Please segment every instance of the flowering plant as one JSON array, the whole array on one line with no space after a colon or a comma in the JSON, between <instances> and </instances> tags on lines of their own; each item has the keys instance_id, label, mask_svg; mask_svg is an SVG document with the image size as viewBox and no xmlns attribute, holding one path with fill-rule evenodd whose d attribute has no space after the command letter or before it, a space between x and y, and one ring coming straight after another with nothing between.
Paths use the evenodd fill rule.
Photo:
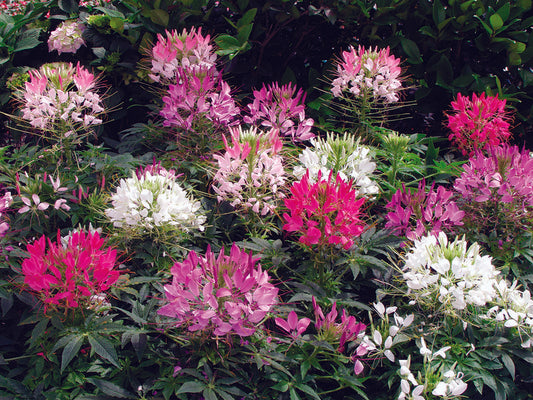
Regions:
<instances>
[{"instance_id":1,"label":"flowering plant","mask_svg":"<svg viewBox=\"0 0 533 400\"><path fill-rule=\"evenodd\" d=\"M59 54L64 53L76 53L85 43L85 42L82 36L85 29L85 25L79 21L73 20L68 20L61 23L55 30L51 32L48 42L49 51L57 50Z\"/></svg>"},{"instance_id":2,"label":"flowering plant","mask_svg":"<svg viewBox=\"0 0 533 400\"><path fill-rule=\"evenodd\" d=\"M497 146L506 143L509 139L511 135L510 130L510 115L505 109L506 103L506 99L500 100L497 96L486 96L485 92L479 96L474 93L471 98L464 96L459 93L456 100L451 103L452 108L452 112L448 114L448 127L451 131L448 138L456 145L463 155L473 155L476 150L485 150L491 146Z\"/></svg>"},{"instance_id":3,"label":"flowering plant","mask_svg":"<svg viewBox=\"0 0 533 400\"><path fill-rule=\"evenodd\" d=\"M106 239L101 237L97 232L87 233L80 231L71 235L66 246L63 245L59 233L55 243L43 236L27 246L29 257L22 262L22 272L24 276L24 283L45 305L46 309L66 310L70 308L87 308L99 297L119 280L120 272L115 269L117 258L117 251L106 246Z\"/></svg>"},{"instance_id":4,"label":"flowering plant","mask_svg":"<svg viewBox=\"0 0 533 400\"><path fill-rule=\"evenodd\" d=\"M197 332L208 335L221 336L229 335L233 333L243 337L251 336L268 316L272 308L277 302L278 289L269 282L269 275L261 267L251 253L247 253L233 244L229 256L224 254L224 249L216 256L209 247L203 257L191 251L185 261L174 264L171 270L173 281L165 286L166 304L161 307L159 314L173 318L176 326L185 328L190 332Z\"/></svg>"}]
</instances>

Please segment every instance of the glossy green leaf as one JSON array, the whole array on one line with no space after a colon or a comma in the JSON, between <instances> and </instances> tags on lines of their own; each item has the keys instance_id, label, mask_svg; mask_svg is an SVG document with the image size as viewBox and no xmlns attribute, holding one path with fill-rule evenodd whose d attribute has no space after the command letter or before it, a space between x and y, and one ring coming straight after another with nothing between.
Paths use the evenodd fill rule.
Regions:
<instances>
[{"instance_id":1,"label":"glossy green leaf","mask_svg":"<svg viewBox=\"0 0 533 400\"><path fill-rule=\"evenodd\" d=\"M497 14L501 17L504 22L509 18L511 7L509 2L506 2L504 5L497 10Z\"/></svg>"},{"instance_id":2,"label":"glossy green leaf","mask_svg":"<svg viewBox=\"0 0 533 400\"><path fill-rule=\"evenodd\" d=\"M496 14L491 15L491 16L489 19L490 24L494 31L496 31L500 29L503 26L504 22L500 15L496 13Z\"/></svg>"},{"instance_id":3,"label":"glossy green leaf","mask_svg":"<svg viewBox=\"0 0 533 400\"><path fill-rule=\"evenodd\" d=\"M246 25L247 25L251 24L255 17L257 13L257 8L254 8L249 10L238 20L237 24L237 28L240 28Z\"/></svg>"},{"instance_id":4,"label":"glossy green leaf","mask_svg":"<svg viewBox=\"0 0 533 400\"><path fill-rule=\"evenodd\" d=\"M41 43L39 37L41 30L42 29L34 28L33 29L29 29L25 31L18 37L13 49L15 52L34 48Z\"/></svg>"},{"instance_id":5,"label":"glossy green leaf","mask_svg":"<svg viewBox=\"0 0 533 400\"><path fill-rule=\"evenodd\" d=\"M413 64L418 64L422 63L422 60L419 49L415 42L409 39L405 38L401 38L401 45L403 49L408 56L408 61Z\"/></svg>"}]
</instances>

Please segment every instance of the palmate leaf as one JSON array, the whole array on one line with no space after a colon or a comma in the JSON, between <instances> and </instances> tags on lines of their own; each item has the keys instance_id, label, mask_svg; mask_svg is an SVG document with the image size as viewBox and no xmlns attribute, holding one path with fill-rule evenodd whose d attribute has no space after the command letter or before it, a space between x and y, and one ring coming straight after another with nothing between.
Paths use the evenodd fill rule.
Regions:
<instances>
[{"instance_id":1,"label":"palmate leaf","mask_svg":"<svg viewBox=\"0 0 533 400\"><path fill-rule=\"evenodd\" d=\"M128 391L117 385L111 382L104 380L96 378L88 378L87 381L93 384L99 388L105 394L114 398L120 398L133 399L138 398L132 394Z\"/></svg>"},{"instance_id":2,"label":"palmate leaf","mask_svg":"<svg viewBox=\"0 0 533 400\"><path fill-rule=\"evenodd\" d=\"M92 352L94 352L110 362L115 366L121 368L118 360L117 354L113 345L110 341L99 335L92 334L88 336L88 338Z\"/></svg>"},{"instance_id":3,"label":"palmate leaf","mask_svg":"<svg viewBox=\"0 0 533 400\"><path fill-rule=\"evenodd\" d=\"M61 372L65 371L64 370L72 360L78 353L83 343L84 339L82 335L73 334L66 337L66 338L70 338L64 347L62 354L61 363Z\"/></svg>"}]
</instances>

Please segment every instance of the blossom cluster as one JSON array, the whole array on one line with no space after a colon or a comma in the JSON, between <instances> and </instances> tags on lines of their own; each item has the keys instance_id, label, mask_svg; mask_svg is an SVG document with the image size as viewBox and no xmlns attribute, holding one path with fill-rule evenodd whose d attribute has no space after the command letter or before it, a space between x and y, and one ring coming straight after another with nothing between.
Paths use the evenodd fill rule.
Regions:
<instances>
[{"instance_id":1,"label":"blossom cluster","mask_svg":"<svg viewBox=\"0 0 533 400\"><path fill-rule=\"evenodd\" d=\"M213 188L219 201L226 200L234 207L246 210L250 210L258 214L265 215L273 212L277 206L277 201L285 196L282 190L285 184L285 172L280 152L282 144L276 131L265 133L253 128L244 131L240 126L236 128L230 128L232 145L228 144L227 139L223 138L226 150L224 155L214 155L219 168L215 175Z\"/></svg>"},{"instance_id":2,"label":"blossom cluster","mask_svg":"<svg viewBox=\"0 0 533 400\"><path fill-rule=\"evenodd\" d=\"M0 238L4 237L9 228L9 225L5 217L6 212L13 201L13 199L10 192L5 192L1 198L0 196Z\"/></svg>"},{"instance_id":3,"label":"blossom cluster","mask_svg":"<svg viewBox=\"0 0 533 400\"><path fill-rule=\"evenodd\" d=\"M366 49L361 46L356 50L352 45L349 50L343 52L341 58L337 63L335 74L335 78L332 82L332 87L331 91L334 97L344 97L346 94L357 97L364 97L369 96L376 100L382 100L387 103L397 102L399 99L398 94L402 84L400 78L401 71L399 59L390 54L390 48L383 49L373 48Z\"/></svg>"},{"instance_id":4,"label":"blossom cluster","mask_svg":"<svg viewBox=\"0 0 533 400\"><path fill-rule=\"evenodd\" d=\"M146 233L157 231L161 228L181 232L188 232L192 229L202 230L206 218L199 213L201 207L200 202L187 195L186 191L179 185L174 174L161 167L159 168L148 168L138 175L134 173L131 178L121 180L115 192L111 198L113 208L105 209L105 213L115 227L122 228L133 232Z\"/></svg>"},{"instance_id":5,"label":"blossom cluster","mask_svg":"<svg viewBox=\"0 0 533 400\"><path fill-rule=\"evenodd\" d=\"M244 122L250 124L273 130L277 130L281 136L289 137L294 141L305 141L315 136L311 131L314 121L310 118L306 118L305 113L305 94L301 88L296 92L296 87L289 83L280 87L278 83L273 83L253 92L254 99L247 107L249 113L242 118Z\"/></svg>"},{"instance_id":6,"label":"blossom cluster","mask_svg":"<svg viewBox=\"0 0 533 400\"><path fill-rule=\"evenodd\" d=\"M359 144L359 141L354 139L354 137L346 133L342 136L335 136L332 134L328 134L326 139L318 138L311 138L312 147L305 148L299 156L299 160L302 165L297 165L294 169L294 175L300 180L308 170L310 182L316 182L319 170L323 176L326 176L332 171L346 181L351 180L359 195L368 197L379 193L379 188L375 181L371 179L372 174L376 168L376 163L372 160L370 148Z\"/></svg>"},{"instance_id":7,"label":"blossom cluster","mask_svg":"<svg viewBox=\"0 0 533 400\"><path fill-rule=\"evenodd\" d=\"M116 283L120 275L119 271L115 269L117 258L117 251L105 246L107 241L96 232L90 233L79 231L71 235L66 246L62 244L59 233L55 243L43 236L27 246L29 257L22 262L22 272L24 276L24 282L38 297L45 304L45 308L64 309L82 307L88 308L94 296L102 296L110 287Z\"/></svg>"},{"instance_id":8,"label":"blossom cluster","mask_svg":"<svg viewBox=\"0 0 533 400\"><path fill-rule=\"evenodd\" d=\"M48 42L49 51L57 50L59 54L64 53L76 53L85 43L85 42L82 36L85 29L85 25L77 20L68 20L61 23L55 30L51 32Z\"/></svg>"},{"instance_id":9,"label":"blossom cluster","mask_svg":"<svg viewBox=\"0 0 533 400\"><path fill-rule=\"evenodd\" d=\"M390 201L386 206L389 211L386 216L387 221L385 227L393 230L396 235L405 235L410 241L421 237L429 233L436 236L443 230L452 230L454 226L458 226L463 225L464 212L460 209L454 200L452 200L453 192L441 186L434 190L435 182L426 194L424 179L419 184L417 193L413 193L403 185L402 189L395 192Z\"/></svg>"},{"instance_id":10,"label":"blossom cluster","mask_svg":"<svg viewBox=\"0 0 533 400\"><path fill-rule=\"evenodd\" d=\"M289 213L284 213L283 217L286 223L282 228L289 232L297 232L301 234L299 241L306 246L318 245L320 247L332 245L338 245L345 249L349 249L354 244L354 238L360 235L364 229L364 225L361 219L361 208L365 200L364 198L357 198L357 191L353 189L351 182L346 182L337 174L330 173L327 179L322 179L322 175L319 170L316 183L311 183L307 172L300 181L293 184L291 188L291 196L284 201Z\"/></svg>"},{"instance_id":11,"label":"blossom cluster","mask_svg":"<svg viewBox=\"0 0 533 400\"><path fill-rule=\"evenodd\" d=\"M96 84L95 76L86 69L78 64L75 68L69 63L44 64L39 70L30 71L30 81L25 83L25 89L19 91L17 95L22 105L22 118L26 120L35 128L48 131L59 132L63 137L76 136L79 128L88 128L102 123L100 116L104 111L99 94L94 91Z\"/></svg>"},{"instance_id":12,"label":"blossom cluster","mask_svg":"<svg viewBox=\"0 0 533 400\"><path fill-rule=\"evenodd\" d=\"M520 151L517 146L503 146L489 148L487 156L479 151L463 166L464 170L460 177L455 180L454 189L459 193L462 200L461 207L466 213L465 218L471 226L482 232L487 230L487 233L496 229L501 233L503 240L512 240L520 230L528 230L531 226L531 221L529 217L533 211L533 157L525 150Z\"/></svg>"},{"instance_id":13,"label":"blossom cluster","mask_svg":"<svg viewBox=\"0 0 533 400\"><path fill-rule=\"evenodd\" d=\"M189 31L184 29L180 35L176 30L170 31L166 31L166 37L158 33L158 40L151 52L151 62L152 64L150 78L156 82L167 83L174 83L180 80L181 76L177 73L182 69L189 70L193 76L198 71L210 71L216 76L215 66L217 57L210 42L210 35L202 36L200 27L197 31L193 28Z\"/></svg>"},{"instance_id":14,"label":"blossom cluster","mask_svg":"<svg viewBox=\"0 0 533 400\"><path fill-rule=\"evenodd\" d=\"M159 114L164 118L163 125L168 127L173 126L189 131L194 131L201 134L206 128L202 123L206 121L215 126L226 126L232 123L240 111L232 97L229 85L221 79L220 75L214 74L212 70L200 69L193 71L180 67L176 72L177 82L169 86L167 95L162 98L164 105Z\"/></svg>"},{"instance_id":15,"label":"blossom cluster","mask_svg":"<svg viewBox=\"0 0 533 400\"><path fill-rule=\"evenodd\" d=\"M464 96L459 93L456 100L451 103L453 111L448 114L448 127L451 131L448 138L456 145L463 155L473 155L476 150L485 150L489 147L494 146L498 146L507 142L511 135L510 131L509 114L505 109L506 104L506 100L500 100L497 96L487 96L483 92L479 97L474 93L471 98Z\"/></svg>"},{"instance_id":16,"label":"blossom cluster","mask_svg":"<svg viewBox=\"0 0 533 400\"><path fill-rule=\"evenodd\" d=\"M410 251L405 257L405 262L402 275L409 289L408 295L412 297L422 306L428 309L435 309L445 314L454 315L463 310L469 305L484 306L495 298L496 292L494 286L495 280L499 272L494 267L490 256L480 254L480 247L476 242L469 247L465 240L457 238L451 243L444 232L440 232L438 236L429 235L416 240Z\"/></svg>"},{"instance_id":17,"label":"blossom cluster","mask_svg":"<svg viewBox=\"0 0 533 400\"><path fill-rule=\"evenodd\" d=\"M25 172L23 176L26 181L26 187L21 190L21 181L19 173L16 176L16 187L18 195L23 204L18 210L19 215L31 211L45 211L52 205L53 209L58 210L70 211L67 198L63 197L68 189L61 185L60 175L55 178L45 172L42 177L37 174L33 179Z\"/></svg>"},{"instance_id":18,"label":"blossom cluster","mask_svg":"<svg viewBox=\"0 0 533 400\"><path fill-rule=\"evenodd\" d=\"M251 253L247 253L233 244L229 255L224 255L224 249L217 255L208 248L204 256L199 256L192 250L183 262L178 262L171 268L172 282L164 286L166 303L159 309L158 314L173 318L177 327L187 328L188 332L198 332L216 336L222 336L234 333L242 337L251 336L268 315L278 300L278 289L270 282L268 272L263 270Z\"/></svg>"}]
</instances>

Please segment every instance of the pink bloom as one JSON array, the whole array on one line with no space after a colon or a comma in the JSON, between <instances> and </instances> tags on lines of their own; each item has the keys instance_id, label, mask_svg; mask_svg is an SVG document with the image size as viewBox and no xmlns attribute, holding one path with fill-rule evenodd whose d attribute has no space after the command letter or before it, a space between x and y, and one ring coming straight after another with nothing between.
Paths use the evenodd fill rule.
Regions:
<instances>
[{"instance_id":1,"label":"pink bloom","mask_svg":"<svg viewBox=\"0 0 533 400\"><path fill-rule=\"evenodd\" d=\"M252 103L248 104L249 113L243 119L245 123L268 128L272 130L278 130L280 135L285 136L289 136L294 141L300 141L307 140L315 136L311 131L314 123L313 119L305 119L305 94L301 88L296 94L296 88L290 84L279 87L278 82L267 86L263 86L261 90L253 92L254 98Z\"/></svg>"},{"instance_id":2,"label":"pink bloom","mask_svg":"<svg viewBox=\"0 0 533 400\"><path fill-rule=\"evenodd\" d=\"M92 296L101 295L111 287L118 280L120 273L115 269L116 261L116 250L105 247L105 239L101 238L97 232L90 233L80 232L73 233L65 248L61 243L61 239L58 232L57 242L53 243L44 236L26 247L30 257L24 260L22 264L22 272L24 276L24 283L44 302L46 307L57 308L69 308L89 305ZM48 250L46 245L48 241Z\"/></svg>"},{"instance_id":3,"label":"pink bloom","mask_svg":"<svg viewBox=\"0 0 533 400\"><path fill-rule=\"evenodd\" d=\"M225 256L223 248L217 258L209 247L204 257L199 257L194 251L190 252L186 260L173 266L171 270L173 278L172 283L164 286L167 303L159 310L159 314L174 318L176 326L188 328L189 332L205 331L221 337L232 333L242 336L250 336L268 315L272 308L277 302L278 289L269 282L269 277L253 257L233 244L229 256Z\"/></svg>"},{"instance_id":4,"label":"pink bloom","mask_svg":"<svg viewBox=\"0 0 533 400\"><path fill-rule=\"evenodd\" d=\"M309 325L311 320L307 318L298 319L298 317L295 311L291 311L288 315L287 320L280 318L275 318L275 323L280 327L290 334L291 336L295 338L303 334Z\"/></svg>"},{"instance_id":5,"label":"pink bloom","mask_svg":"<svg viewBox=\"0 0 533 400\"><path fill-rule=\"evenodd\" d=\"M510 118L509 113L505 110L506 100L499 100L497 96L487 96L483 92L479 97L474 93L471 98L463 96L459 93L456 100L451 103L453 111L447 115L448 119L448 127L451 131L449 138L459 149L463 155L473 155L477 149L484 150L491 146L496 146L508 142L511 135L510 128Z\"/></svg>"},{"instance_id":6,"label":"pink bloom","mask_svg":"<svg viewBox=\"0 0 533 400\"><path fill-rule=\"evenodd\" d=\"M64 53L76 53L79 48L85 45L85 42L82 36L85 29L85 25L77 20L63 21L50 35L48 42L49 51L57 50L59 54Z\"/></svg>"},{"instance_id":7,"label":"pink bloom","mask_svg":"<svg viewBox=\"0 0 533 400\"><path fill-rule=\"evenodd\" d=\"M435 183L433 183L427 194L425 188L425 180L422 180L419 184L417 193L412 193L410 189L406 189L405 185L393 195L391 200L386 206L389 212L386 216L387 221L385 227L393 230L396 235L404 235L411 240L417 239L430 233L435 236L444 229L451 230L455 226L462 225L462 219L465 213L460 210L455 201L452 200L453 192L448 190L440 185L435 192Z\"/></svg>"},{"instance_id":8,"label":"pink bloom","mask_svg":"<svg viewBox=\"0 0 533 400\"><path fill-rule=\"evenodd\" d=\"M365 95L371 95L375 100L382 99L387 103L399 101L398 93L401 88L400 73L401 75L400 60L389 54L390 50L389 48L379 50L370 48L368 50L360 46L357 51L352 45L349 51L343 51L341 58L337 63L336 76L332 83L332 87L331 91L334 97L342 97L346 95L350 96L361 97Z\"/></svg>"},{"instance_id":9,"label":"pink bloom","mask_svg":"<svg viewBox=\"0 0 533 400\"><path fill-rule=\"evenodd\" d=\"M351 182L344 182L338 175L334 178L331 172L327 180L323 180L320 171L315 184L310 184L308 173L299 181L293 184L291 188L291 197L285 200L285 205L290 213L285 213L283 217L286 223L282 228L289 232L297 232L301 234L299 241L307 246L316 245L320 246L339 245L348 250L353 244L353 238L358 236L364 231L364 224L360 219L362 206L365 198L357 199L357 191L353 189Z\"/></svg>"}]
</instances>

